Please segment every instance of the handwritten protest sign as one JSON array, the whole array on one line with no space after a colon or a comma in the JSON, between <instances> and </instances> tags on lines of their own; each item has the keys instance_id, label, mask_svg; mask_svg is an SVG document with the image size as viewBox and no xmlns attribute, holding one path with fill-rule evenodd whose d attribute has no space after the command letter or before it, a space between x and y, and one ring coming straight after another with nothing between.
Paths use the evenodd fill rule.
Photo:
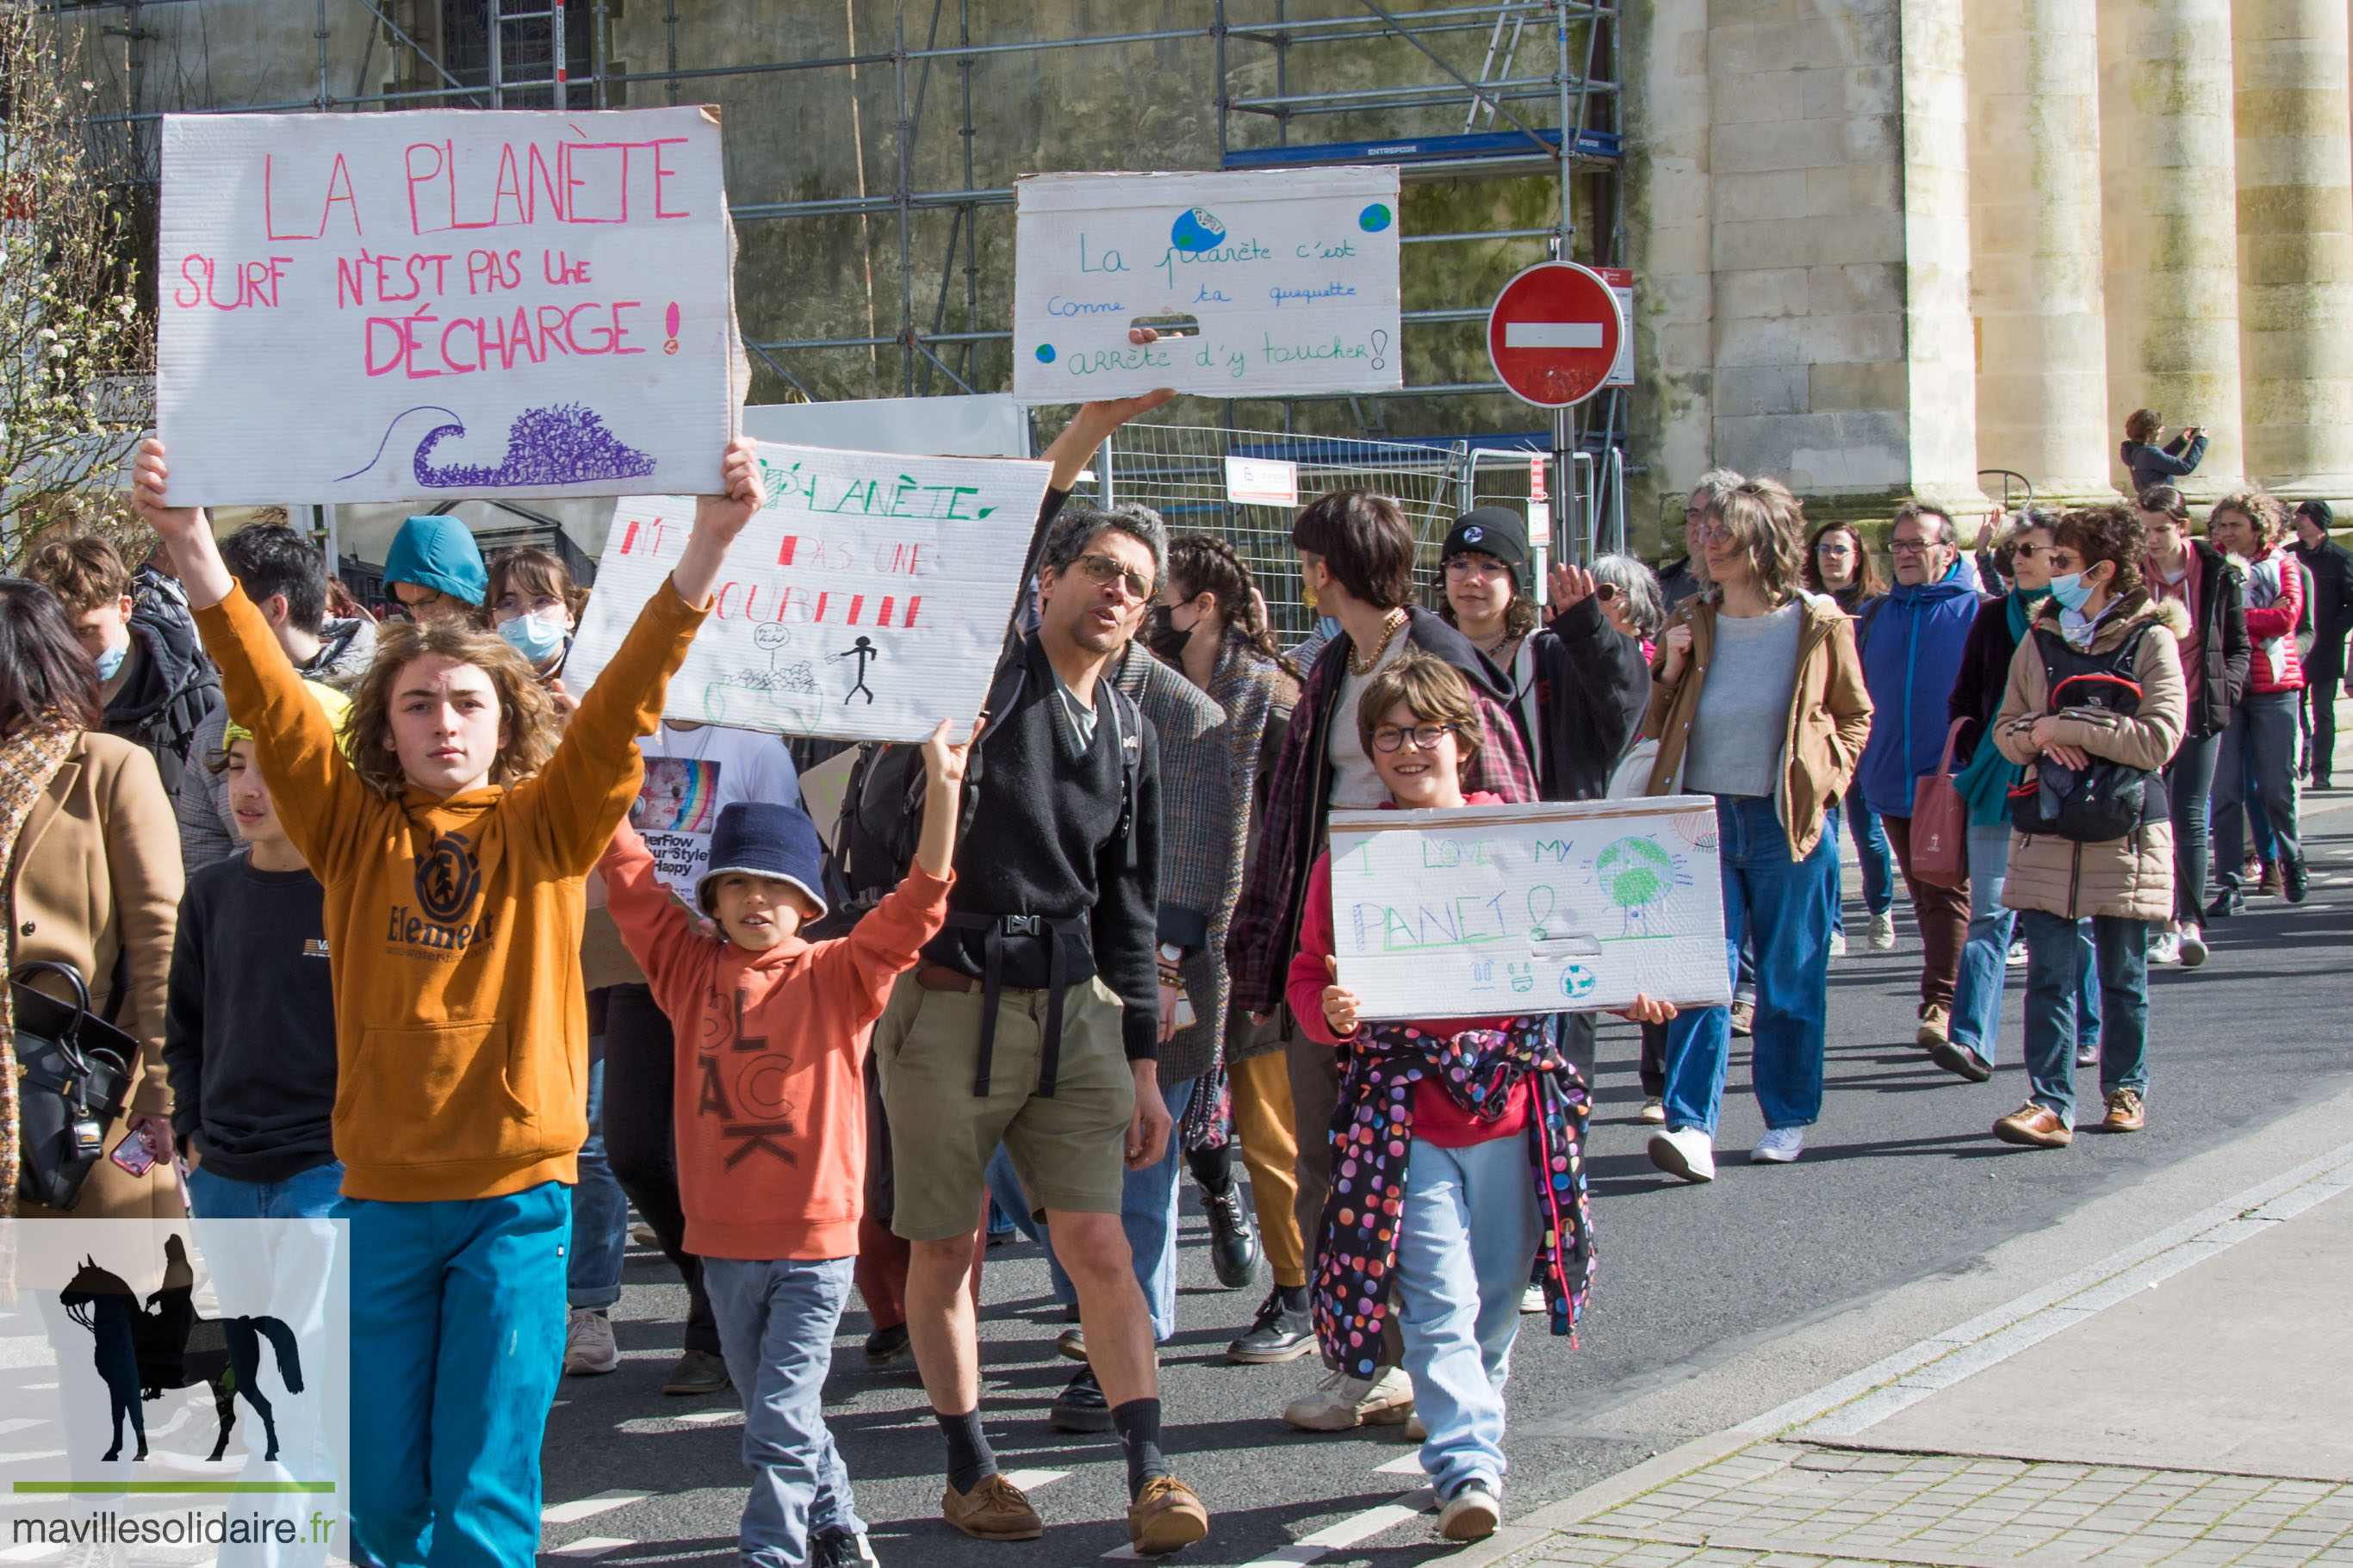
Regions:
<instances>
[{"instance_id":1,"label":"handwritten protest sign","mask_svg":"<svg viewBox=\"0 0 2353 1568\"><path fill-rule=\"evenodd\" d=\"M1333 904L1340 984L1359 994L1362 1015L1376 1018L1471 1017L1625 1006L1640 994L1685 1005L1723 1005L1731 1000L1718 869L1715 805L1706 796L1672 796L1650 799L1478 805L1453 810L1335 812L1332 816Z\"/></svg>"},{"instance_id":2,"label":"handwritten protest sign","mask_svg":"<svg viewBox=\"0 0 2353 1568\"><path fill-rule=\"evenodd\" d=\"M981 705L1013 610L1026 552L1051 468L1040 461L905 457L762 443L758 449L767 503L735 542L709 617L670 689L665 714L674 720L850 740L920 741L945 716L960 738ZM617 506L589 604L565 666L565 679L577 691L593 681L686 545L695 508L691 496L624 499Z\"/></svg>"},{"instance_id":3,"label":"handwritten protest sign","mask_svg":"<svg viewBox=\"0 0 2353 1568\"><path fill-rule=\"evenodd\" d=\"M170 447L174 496L206 504L385 501L488 492L516 497L717 490L721 451L733 430L731 258L715 110L670 108L605 112L427 110L379 114L166 116L162 135L158 368L159 433Z\"/></svg>"},{"instance_id":4,"label":"handwritten protest sign","mask_svg":"<svg viewBox=\"0 0 2353 1568\"><path fill-rule=\"evenodd\" d=\"M1015 396L1027 403L1072 402L1126 395L1165 386L1220 397L1391 390L1401 386L1398 175L1395 166L1231 174L1036 174L1018 181L1014 349ZM1128 331L1138 325L1157 329L1164 341L1134 346Z\"/></svg>"}]
</instances>

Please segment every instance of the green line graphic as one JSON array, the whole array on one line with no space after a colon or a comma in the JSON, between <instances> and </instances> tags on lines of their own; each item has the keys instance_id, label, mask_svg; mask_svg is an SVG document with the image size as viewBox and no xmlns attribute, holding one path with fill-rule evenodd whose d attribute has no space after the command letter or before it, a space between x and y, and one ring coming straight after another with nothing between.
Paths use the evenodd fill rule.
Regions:
<instances>
[{"instance_id":1,"label":"green line graphic","mask_svg":"<svg viewBox=\"0 0 2353 1568\"><path fill-rule=\"evenodd\" d=\"M338 1483L295 1481L195 1481L187 1482L47 1481L17 1480L12 1484L15 1494L131 1494L148 1495L334 1493Z\"/></svg>"}]
</instances>

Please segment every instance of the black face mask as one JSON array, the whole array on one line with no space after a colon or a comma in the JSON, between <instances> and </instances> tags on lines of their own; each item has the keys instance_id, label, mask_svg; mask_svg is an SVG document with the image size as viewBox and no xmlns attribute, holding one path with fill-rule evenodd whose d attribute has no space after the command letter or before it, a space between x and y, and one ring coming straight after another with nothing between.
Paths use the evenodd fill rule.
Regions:
<instances>
[{"instance_id":1,"label":"black face mask","mask_svg":"<svg viewBox=\"0 0 2353 1568\"><path fill-rule=\"evenodd\" d=\"M1161 659L1172 665L1180 663L1183 652L1189 639L1189 633L1174 627L1169 606L1155 605L1147 614L1141 635L1147 648Z\"/></svg>"}]
</instances>

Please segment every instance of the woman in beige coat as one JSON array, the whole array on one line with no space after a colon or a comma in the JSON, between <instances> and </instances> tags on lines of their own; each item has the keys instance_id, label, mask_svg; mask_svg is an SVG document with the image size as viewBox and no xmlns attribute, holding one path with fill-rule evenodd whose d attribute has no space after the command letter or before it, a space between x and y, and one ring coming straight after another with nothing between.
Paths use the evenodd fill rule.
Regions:
<instances>
[{"instance_id":1,"label":"woman in beige coat","mask_svg":"<svg viewBox=\"0 0 2353 1568\"><path fill-rule=\"evenodd\" d=\"M2031 1098L1992 1129L2004 1142L2042 1147L2066 1146L2073 1131L2074 1008L2082 958L2076 921L2090 918L2101 993L2101 1079L2106 1131L2140 1131L2147 1082L2147 928L2172 920L2174 902L2172 835L2161 773L2183 738L2188 709L2179 644L2189 623L2180 604L2152 599L2142 584L2143 530L2132 509L2118 504L2069 512L2060 521L2051 558L2052 593L2012 658L2005 697L1991 732L2003 755L2028 769L2031 783L2044 760L2077 772L2102 759L2151 773L2151 791L2139 825L2123 837L2094 843L2052 834L2012 832L2003 901L2020 913L2019 930L2029 949L2024 1048ZM2077 705L2052 711L2051 679L2103 669L2127 676L2140 689L2130 712Z\"/></svg>"},{"instance_id":2,"label":"woman in beige coat","mask_svg":"<svg viewBox=\"0 0 2353 1568\"><path fill-rule=\"evenodd\" d=\"M0 579L0 858L9 970L41 959L71 965L88 980L93 1007L138 1042L133 1094L126 1112L104 1131L104 1150L138 1164L141 1143L157 1161L140 1176L110 1156L100 1158L70 1214L75 1218L181 1217L185 1215L170 1160L169 1092L161 1055L165 989L184 878L174 813L151 755L133 743L96 731L100 713L95 668L53 595L22 579ZM0 1094L0 1206L27 1217L56 1212L16 1201L20 1125L14 1094ZM0 1006L0 1079L14 1086L13 1010ZM62 996L64 985L44 976L41 988Z\"/></svg>"}]
</instances>

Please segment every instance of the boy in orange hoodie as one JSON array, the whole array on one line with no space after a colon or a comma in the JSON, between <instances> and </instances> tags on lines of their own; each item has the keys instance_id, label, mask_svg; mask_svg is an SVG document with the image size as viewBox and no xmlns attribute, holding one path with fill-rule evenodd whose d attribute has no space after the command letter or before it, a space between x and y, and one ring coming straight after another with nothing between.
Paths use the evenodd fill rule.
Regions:
<instances>
[{"instance_id":1,"label":"boy in orange hoodie","mask_svg":"<svg viewBox=\"0 0 2353 1568\"><path fill-rule=\"evenodd\" d=\"M174 503L164 443L147 439L133 464L138 509L169 550L237 723L248 730L286 834L324 886L339 1060L332 1132L352 1240L352 1557L385 1565L530 1563L540 1535L542 1435L563 1360L570 1191L586 1131L586 1025L579 960L586 877L637 795L643 773L634 739L656 727L670 676L686 657L730 545L763 504L754 444L733 441L722 459L727 493L699 498L692 531L672 568L558 740L553 707L524 659L497 636L454 622L386 627L342 736L306 690L272 631L222 563L202 509Z\"/></svg>"},{"instance_id":2,"label":"boy in orange hoodie","mask_svg":"<svg viewBox=\"0 0 2353 1568\"><path fill-rule=\"evenodd\" d=\"M677 1055L673 1114L686 1247L700 1258L731 1379L746 1399L743 1460L756 1475L741 1520L741 1561L765 1568L840 1568L870 1562L847 1471L823 1418L822 1390L855 1264L865 1171L864 1061L874 1020L946 915L956 814L970 744L951 745L944 719L923 747L928 794L911 872L847 937L810 944L798 931L824 915L821 837L805 810L767 802L732 803L721 812L696 900L719 933L708 935L666 889L643 839L624 823L600 863L613 917L673 1028Z\"/></svg>"}]
</instances>

